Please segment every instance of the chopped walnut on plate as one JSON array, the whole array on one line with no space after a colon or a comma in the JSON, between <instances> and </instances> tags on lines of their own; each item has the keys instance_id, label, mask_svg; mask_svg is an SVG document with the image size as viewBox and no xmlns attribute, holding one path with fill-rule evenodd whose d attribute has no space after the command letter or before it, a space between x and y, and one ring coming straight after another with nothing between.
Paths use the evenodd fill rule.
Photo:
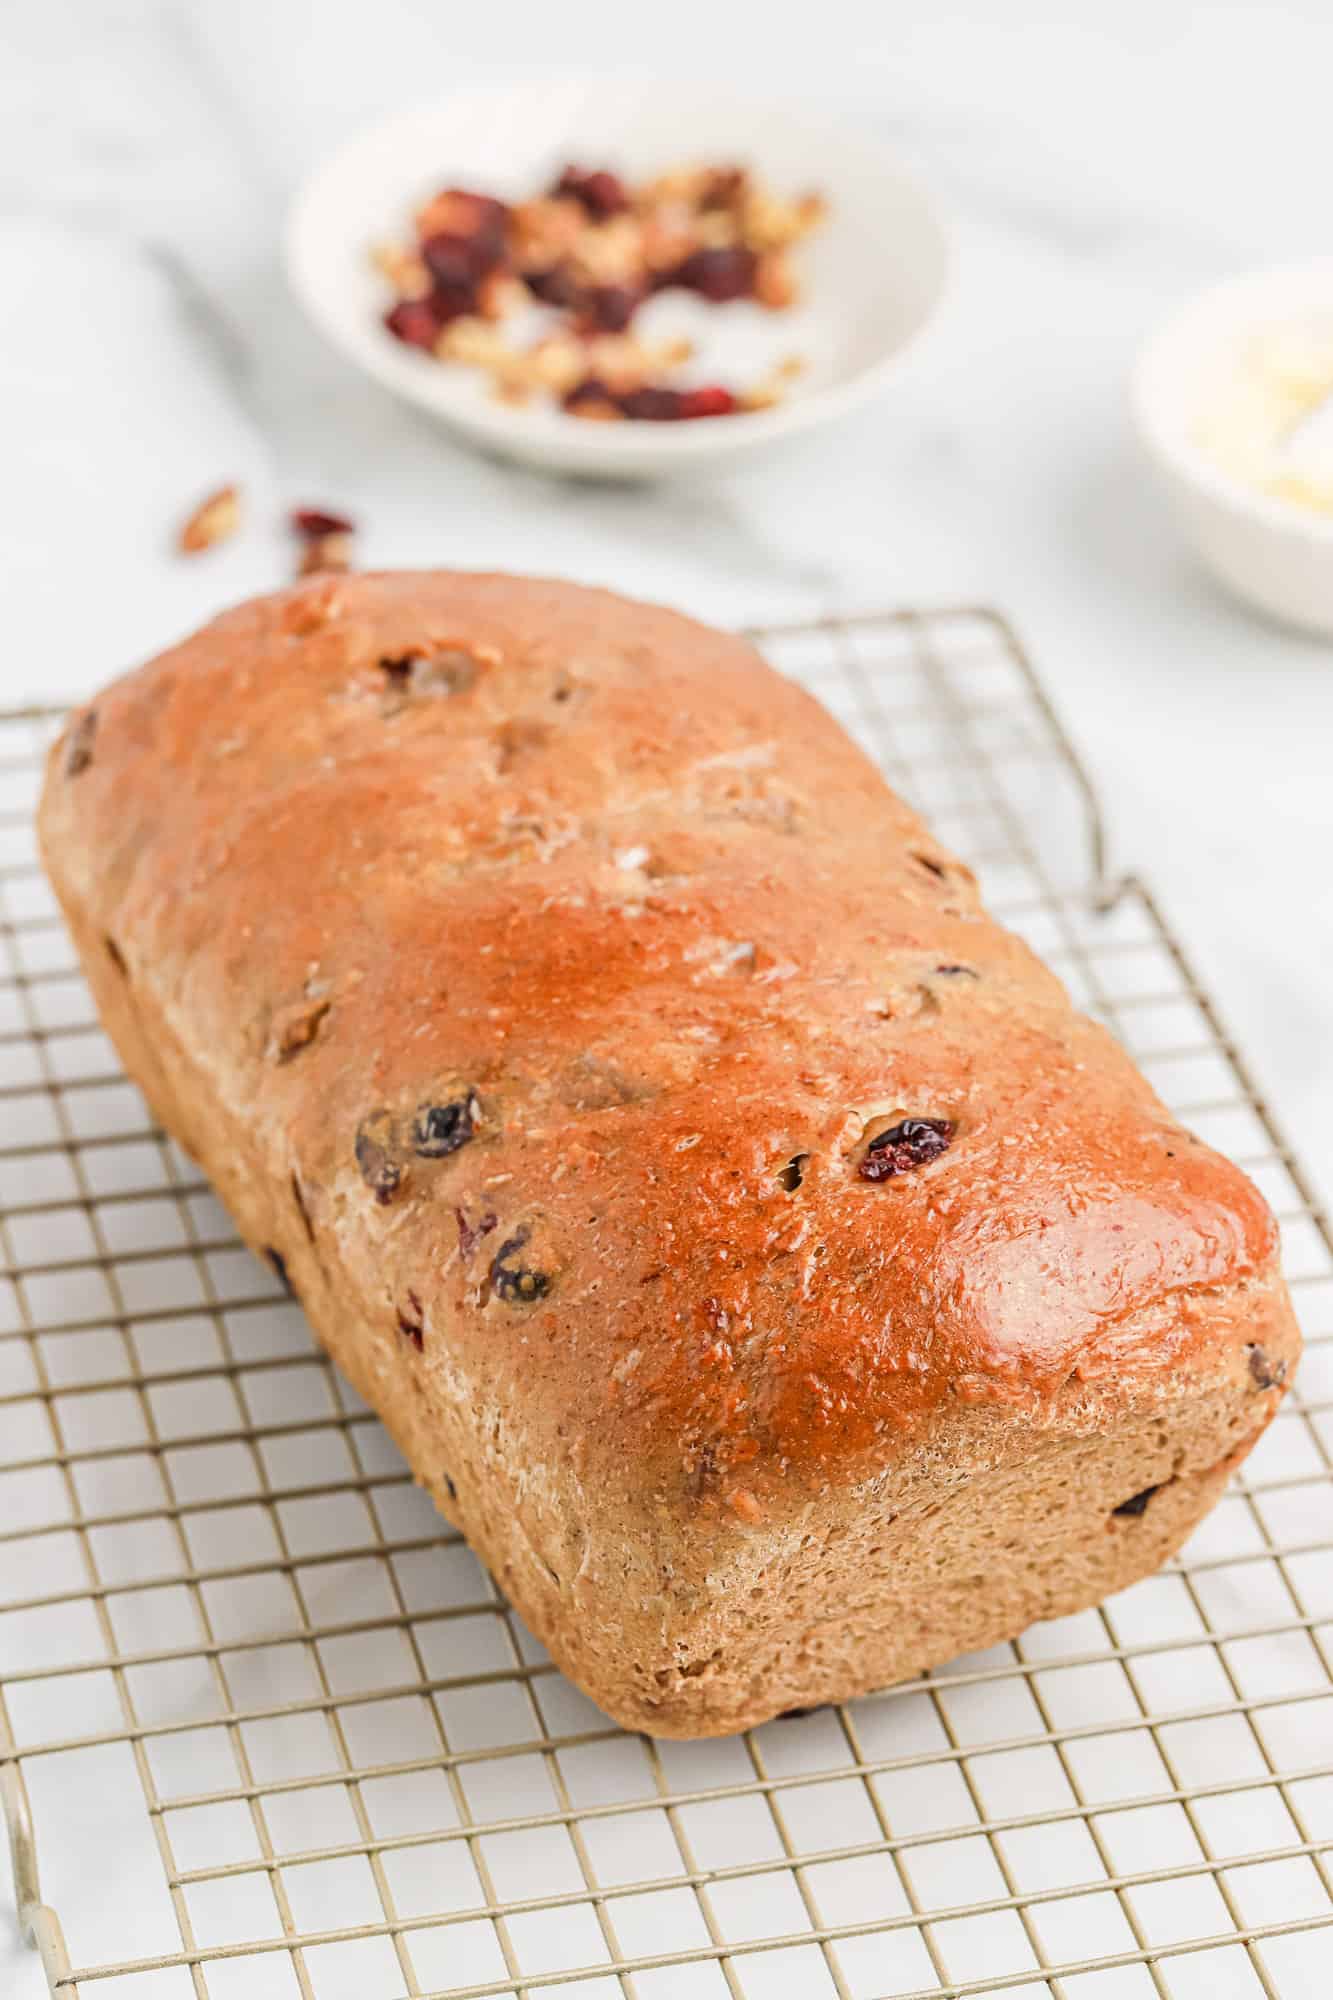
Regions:
<instances>
[{"instance_id":1,"label":"chopped walnut on plate","mask_svg":"<svg viewBox=\"0 0 1333 2000\"><path fill-rule=\"evenodd\" d=\"M383 318L390 335L440 361L468 366L489 375L496 396L515 403L548 396L570 415L594 421L681 421L765 408L780 400L803 363L790 356L746 388L682 379L679 371L695 359L693 342L646 339L634 326L641 308L665 290L684 291L713 306L746 301L780 313L800 298L791 252L824 219L825 203L816 192L789 199L776 195L743 166L680 166L636 186L609 169L568 165L544 193L511 203L477 191L446 187L415 213L413 240L376 245L373 260L395 295ZM532 331L533 308L548 316Z\"/></svg>"}]
</instances>

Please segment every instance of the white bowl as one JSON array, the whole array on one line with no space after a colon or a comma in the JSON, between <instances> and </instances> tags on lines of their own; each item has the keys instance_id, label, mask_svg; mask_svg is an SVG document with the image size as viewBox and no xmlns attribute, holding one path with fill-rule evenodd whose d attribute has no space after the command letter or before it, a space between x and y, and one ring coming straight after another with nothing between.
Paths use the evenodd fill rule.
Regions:
<instances>
[{"instance_id":1,"label":"white bowl","mask_svg":"<svg viewBox=\"0 0 1333 2000\"><path fill-rule=\"evenodd\" d=\"M820 423L874 393L893 372L940 302L949 263L944 229L931 203L891 153L858 132L814 122L787 103L760 100L728 89L607 78L470 90L391 118L353 140L317 171L297 197L287 235L287 270L293 290L317 326L342 352L382 384L492 452L567 473L640 478L731 456ZM774 314L746 302L718 308L673 292L651 301L638 322L649 332L691 331L701 342L697 377L744 386L781 358L797 352L808 364L786 401L772 409L678 423L588 423L547 402L516 407L497 401L479 372L431 358L396 341L381 324L388 288L369 260L370 245L405 232L413 208L438 187L454 183L516 197L538 190L569 160L613 166L636 178L689 160L750 164L780 193L819 189L831 204L826 224L796 252L805 295L797 308Z\"/></svg>"},{"instance_id":2,"label":"white bowl","mask_svg":"<svg viewBox=\"0 0 1333 2000\"><path fill-rule=\"evenodd\" d=\"M1221 284L1187 302L1144 347L1133 374L1132 397L1138 433L1165 480L1188 538L1217 578L1239 598L1283 622L1333 637L1333 520L1246 486L1216 466L1192 437L1204 401L1215 384L1219 392L1245 338L1316 313L1333 314L1333 262L1328 259L1258 271Z\"/></svg>"}]
</instances>

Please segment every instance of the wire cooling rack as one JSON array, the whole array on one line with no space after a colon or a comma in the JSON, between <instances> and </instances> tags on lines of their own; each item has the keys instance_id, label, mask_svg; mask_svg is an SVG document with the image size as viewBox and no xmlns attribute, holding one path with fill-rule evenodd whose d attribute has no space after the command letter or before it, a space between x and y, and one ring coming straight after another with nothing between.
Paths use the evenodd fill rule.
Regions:
<instances>
[{"instance_id":1,"label":"wire cooling rack","mask_svg":"<svg viewBox=\"0 0 1333 2000\"><path fill-rule=\"evenodd\" d=\"M1287 1263L1310 1343L1298 1390L1180 1562L1104 1604L898 1688L712 1744L656 1744L618 1731L556 1672L458 1537L434 1514L376 1421L311 1344L299 1311L242 1247L197 1170L150 1122L101 1033L32 853L31 806L52 712L1 721L0 1199L6 1274L0 1287L0 1771L21 1915L56 1994L111 2000L365 2000L561 1995L571 2000L877 2000L1002 1993L1058 2000L1323 2000L1333 1982L1333 1242L1307 1185L1143 884L1108 885L1094 795L1012 633L989 612L874 617L758 634L774 662L812 687L980 873L991 903L1122 1036L1170 1104L1256 1176L1283 1222Z\"/></svg>"}]
</instances>

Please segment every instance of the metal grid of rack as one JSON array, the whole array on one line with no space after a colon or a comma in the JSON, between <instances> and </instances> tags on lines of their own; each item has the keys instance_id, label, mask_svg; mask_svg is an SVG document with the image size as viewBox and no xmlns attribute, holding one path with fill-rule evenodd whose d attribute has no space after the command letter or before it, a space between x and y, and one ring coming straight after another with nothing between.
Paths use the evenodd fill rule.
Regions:
<instances>
[{"instance_id":1,"label":"metal grid of rack","mask_svg":"<svg viewBox=\"0 0 1333 2000\"><path fill-rule=\"evenodd\" d=\"M991 904L1124 1039L1168 1103L1257 1177L1278 1214L1309 1345L1299 1385L1245 1471L1175 1564L1101 1606L892 1690L711 1744L657 1744L618 1731L557 1673L460 1540L430 1509L373 1417L312 1346L298 1310L246 1252L192 1163L154 1128L101 1033L32 851L31 805L54 712L0 718L0 1779L22 1920L63 2000L287 2000L577 1996L582 2000L878 2000L1001 1993L1058 2000L1313 2000L1333 1983L1333 1241L1309 1189L1144 885L1108 882L1095 798L1020 647L1002 620L982 610L899 614L761 632L760 644L836 712L981 876Z\"/></svg>"}]
</instances>

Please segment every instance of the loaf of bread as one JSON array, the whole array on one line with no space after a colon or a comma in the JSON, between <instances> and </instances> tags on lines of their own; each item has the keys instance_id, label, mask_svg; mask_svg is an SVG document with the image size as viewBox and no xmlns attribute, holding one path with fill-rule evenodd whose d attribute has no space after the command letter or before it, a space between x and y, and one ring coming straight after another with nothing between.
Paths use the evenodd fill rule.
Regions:
<instances>
[{"instance_id":1,"label":"loaf of bread","mask_svg":"<svg viewBox=\"0 0 1333 2000\"><path fill-rule=\"evenodd\" d=\"M1244 1175L1180 1129L1108 1034L1073 1010L1057 980L981 910L975 885L818 705L741 643L670 612L559 583L437 573L317 579L238 609L110 688L75 717L52 752L40 817L42 851L108 1030L157 1117L211 1176L247 1241L289 1281L321 1340L563 1670L624 1725L669 1737L716 1734L897 1679L1119 1590L1178 1548L1273 1415L1299 1349L1268 1210Z\"/></svg>"}]
</instances>

